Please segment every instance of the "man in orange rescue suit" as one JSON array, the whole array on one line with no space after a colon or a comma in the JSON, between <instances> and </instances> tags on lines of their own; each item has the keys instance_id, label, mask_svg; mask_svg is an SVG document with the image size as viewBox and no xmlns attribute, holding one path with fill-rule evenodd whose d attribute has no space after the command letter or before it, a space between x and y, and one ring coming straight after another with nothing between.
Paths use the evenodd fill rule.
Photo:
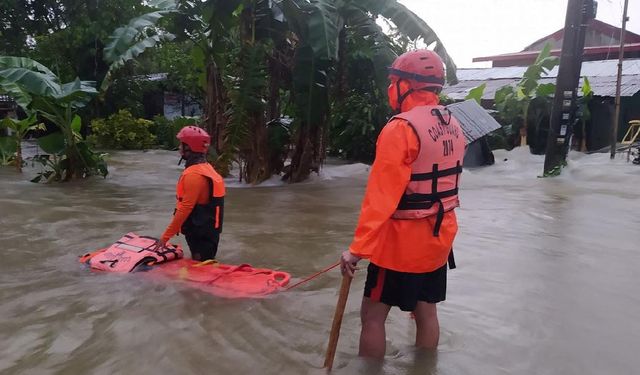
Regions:
<instances>
[{"instance_id":1,"label":"man in orange rescue suit","mask_svg":"<svg viewBox=\"0 0 640 375\"><path fill-rule=\"evenodd\" d=\"M155 247L164 246L171 238L180 232L184 234L192 255L192 259L201 261L215 258L222 229L225 188L223 179L206 160L207 151L211 141L209 134L202 129L195 126L188 126L181 129L177 135L180 142L179 151L181 156L186 162L185 169L181 175L176 187L176 196L177 200L173 218Z\"/></svg>"},{"instance_id":2,"label":"man in orange rescue suit","mask_svg":"<svg viewBox=\"0 0 640 375\"><path fill-rule=\"evenodd\" d=\"M415 345L424 348L436 348L440 339L436 303L446 300L447 260L453 269L452 245L458 229L456 216L454 210L458 205L458 187L465 147L465 140L459 124L446 108L439 105L438 94L444 85L444 71L442 59L430 50L419 50L406 53L397 58L389 70L390 84L388 88L389 104L397 113L382 130L377 140L375 161L372 166L354 238L349 250L342 253L341 266L343 274L352 277L358 261L363 258L369 259L361 312L362 329L360 339L359 356L383 358L385 354L385 321L392 305L414 313L417 329Z\"/></svg>"}]
</instances>

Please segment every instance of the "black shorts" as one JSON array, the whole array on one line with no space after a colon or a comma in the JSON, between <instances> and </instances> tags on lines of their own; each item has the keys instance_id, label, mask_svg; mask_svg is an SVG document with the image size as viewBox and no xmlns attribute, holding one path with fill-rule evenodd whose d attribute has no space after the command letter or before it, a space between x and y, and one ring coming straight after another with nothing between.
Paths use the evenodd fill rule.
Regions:
<instances>
[{"instance_id":1,"label":"black shorts","mask_svg":"<svg viewBox=\"0 0 640 375\"><path fill-rule=\"evenodd\" d=\"M215 259L217 253L219 240L219 232L212 230L205 230L201 231L194 231L191 233L184 235L192 255L192 260L202 261Z\"/></svg>"},{"instance_id":2,"label":"black shorts","mask_svg":"<svg viewBox=\"0 0 640 375\"><path fill-rule=\"evenodd\" d=\"M367 269L367 278L365 284L364 296L370 298L372 301L379 302L392 306L397 306L403 311L411 311L415 310L418 301L423 301L429 303L436 303L446 300L447 264L434 271L425 273L408 273L389 270L370 263Z\"/></svg>"}]
</instances>

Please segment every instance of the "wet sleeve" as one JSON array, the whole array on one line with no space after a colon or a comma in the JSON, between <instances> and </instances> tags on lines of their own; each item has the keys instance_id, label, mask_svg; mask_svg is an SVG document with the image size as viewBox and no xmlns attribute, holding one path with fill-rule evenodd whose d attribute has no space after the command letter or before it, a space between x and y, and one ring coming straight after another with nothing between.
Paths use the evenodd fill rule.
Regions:
<instances>
[{"instance_id":1,"label":"wet sleeve","mask_svg":"<svg viewBox=\"0 0 640 375\"><path fill-rule=\"evenodd\" d=\"M176 210L172 220L168 227L166 229L162 236L162 240L167 241L179 232L185 220L187 219L197 202L203 182L206 182L202 176L195 174L188 174L183 177L184 191L184 196L182 201L176 203Z\"/></svg>"},{"instance_id":2,"label":"wet sleeve","mask_svg":"<svg viewBox=\"0 0 640 375\"><path fill-rule=\"evenodd\" d=\"M376 245L382 225L389 219L395 211L399 201L405 190L411 176L411 164L417 156L419 147L418 140L412 128L403 120L393 120L384 127L378 138L376 146L376 156L370 172L366 190L362 205L358 224L356 228L354 238L349 249L351 253L362 258L370 258Z\"/></svg>"}]
</instances>

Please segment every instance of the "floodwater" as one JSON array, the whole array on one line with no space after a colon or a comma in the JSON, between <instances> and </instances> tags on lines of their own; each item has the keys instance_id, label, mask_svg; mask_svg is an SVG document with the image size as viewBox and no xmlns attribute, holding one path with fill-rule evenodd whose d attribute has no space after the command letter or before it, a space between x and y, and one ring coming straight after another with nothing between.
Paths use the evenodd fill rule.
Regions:
<instances>
[{"instance_id":1,"label":"floodwater","mask_svg":"<svg viewBox=\"0 0 640 375\"><path fill-rule=\"evenodd\" d=\"M0 374L320 374L340 282L339 271L334 270L294 290L257 300L220 299L177 283L152 281L138 274L116 275L90 273L77 262L77 256L110 243L129 231L158 236L167 224L172 212L175 182L180 172L176 153L161 151L114 153L110 159L110 177L66 184L36 185L10 168L0 168ZM393 308L387 324L387 356L382 364L358 359L359 309L365 274L361 271L354 280L343 323L334 370L335 374L640 374L640 299L638 273L640 266L640 168L621 159L610 162L607 155L572 154L569 168L557 179L540 179L543 158L517 150L497 153L495 166L465 171L462 181L459 236L455 245L458 269L450 272L448 298L439 308L442 341L436 354L413 350L414 324L408 315ZM364 165L327 165L321 175L304 184L247 188L230 181L225 226L219 252L219 260L285 270L298 280L334 263L350 242L368 172Z\"/></svg>"}]
</instances>

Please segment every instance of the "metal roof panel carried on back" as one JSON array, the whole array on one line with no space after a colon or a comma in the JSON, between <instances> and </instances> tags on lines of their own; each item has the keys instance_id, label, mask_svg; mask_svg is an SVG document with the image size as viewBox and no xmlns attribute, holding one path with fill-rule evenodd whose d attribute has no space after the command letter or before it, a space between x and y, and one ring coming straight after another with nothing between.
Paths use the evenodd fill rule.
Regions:
<instances>
[{"instance_id":1,"label":"metal roof panel carried on back","mask_svg":"<svg viewBox=\"0 0 640 375\"><path fill-rule=\"evenodd\" d=\"M469 144L500 128L501 126L491 115L474 100L468 100L448 105L447 107L451 112L454 117L458 120L462 128L462 129L468 145Z\"/></svg>"}]
</instances>

